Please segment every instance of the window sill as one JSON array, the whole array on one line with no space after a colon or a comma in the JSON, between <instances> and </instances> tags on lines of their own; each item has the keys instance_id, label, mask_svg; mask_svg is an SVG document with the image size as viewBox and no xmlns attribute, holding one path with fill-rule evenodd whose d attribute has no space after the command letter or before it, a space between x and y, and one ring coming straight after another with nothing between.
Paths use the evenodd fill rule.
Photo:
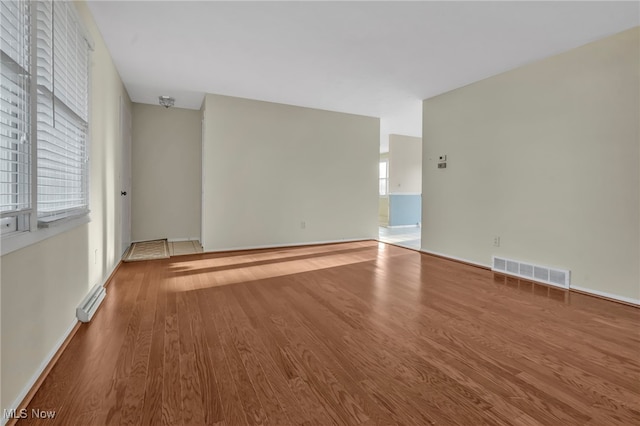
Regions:
<instances>
[{"instance_id":1,"label":"window sill","mask_svg":"<svg viewBox=\"0 0 640 426\"><path fill-rule=\"evenodd\" d=\"M67 220L50 223L48 227L44 228L39 228L33 231L28 231L2 237L1 246L1 254L2 256L21 249L49 238L71 230L79 226L90 222L90 218L88 214L68 219Z\"/></svg>"},{"instance_id":2,"label":"window sill","mask_svg":"<svg viewBox=\"0 0 640 426\"><path fill-rule=\"evenodd\" d=\"M83 209L79 210L75 210L55 216L47 217L38 219L38 229L47 228L52 228L61 226L67 223L75 221L83 217L87 216L91 212L87 209Z\"/></svg>"}]
</instances>

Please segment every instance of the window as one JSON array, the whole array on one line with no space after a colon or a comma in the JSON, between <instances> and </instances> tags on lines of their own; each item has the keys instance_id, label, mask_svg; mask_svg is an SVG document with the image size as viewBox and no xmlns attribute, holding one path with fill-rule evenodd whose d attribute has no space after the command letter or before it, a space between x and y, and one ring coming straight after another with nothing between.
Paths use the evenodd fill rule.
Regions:
<instances>
[{"instance_id":1,"label":"window","mask_svg":"<svg viewBox=\"0 0 640 426\"><path fill-rule=\"evenodd\" d=\"M30 73L30 50L31 46L30 31L30 2L2 1L0 5L0 48L1 52L0 93L0 219L3 235L28 229L31 210L31 166Z\"/></svg>"},{"instance_id":2,"label":"window","mask_svg":"<svg viewBox=\"0 0 640 426\"><path fill-rule=\"evenodd\" d=\"M0 211L2 222L3 243L21 234L37 233L39 228L47 228L88 214L88 98L89 76L89 43L72 2L51 1L2 1L0 10L1 30L2 79L0 84L1 110L0 130L2 138L0 145Z\"/></svg>"},{"instance_id":3,"label":"window","mask_svg":"<svg viewBox=\"0 0 640 426\"><path fill-rule=\"evenodd\" d=\"M37 136L37 203L39 227L62 218L88 213L87 167L88 93L88 46L71 2L39 1L37 7Z\"/></svg>"},{"instance_id":4,"label":"window","mask_svg":"<svg viewBox=\"0 0 640 426\"><path fill-rule=\"evenodd\" d=\"M379 193L382 197L388 195L388 160L384 160L379 162Z\"/></svg>"}]
</instances>

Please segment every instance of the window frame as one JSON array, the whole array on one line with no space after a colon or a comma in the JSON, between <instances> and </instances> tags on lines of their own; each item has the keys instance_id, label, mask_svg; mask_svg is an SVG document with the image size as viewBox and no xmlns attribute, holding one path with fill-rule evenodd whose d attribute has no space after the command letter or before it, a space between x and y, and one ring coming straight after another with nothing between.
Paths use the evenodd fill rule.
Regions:
<instances>
[{"instance_id":1,"label":"window frame","mask_svg":"<svg viewBox=\"0 0 640 426\"><path fill-rule=\"evenodd\" d=\"M16 100L16 108L21 100L26 101L25 108L10 109L8 116L13 118L14 122L9 118L9 133L22 134L27 139L20 143L16 138L16 149L9 148L11 158L6 160L14 163L10 170L3 170L7 175L11 175L10 181L4 183L14 187L7 195L11 198L10 203L16 205L15 209L0 212L0 222L2 226L2 236L15 235L28 230L34 212L31 194L33 187L31 172L31 163L33 155L33 148L31 142L32 104L31 93L32 73L35 68L32 62L33 53L32 32L26 32L19 29L14 33L10 33L5 41L9 42L7 52L2 53L4 66L3 73L10 84L5 83L6 88L9 92L8 105L13 104L12 99ZM4 26L17 28L22 24L28 24L32 30L32 7L30 3L15 2L15 4L2 3L10 14L14 8L18 19L26 19L26 22L14 22L10 20ZM12 90L11 85L15 86L16 90L22 89L23 99ZM22 48L21 53L14 49L18 55L15 59L10 52L14 48ZM19 158L21 154L28 161L22 162ZM8 232L4 232L5 227L15 228ZM25 85L19 84L21 79L27 80ZM24 187L30 188L25 193L20 189ZM20 120L25 126L19 127ZM27 36L26 44L23 37ZM20 169L27 168L26 172ZM11 42L18 43L13 46Z\"/></svg>"},{"instance_id":2,"label":"window frame","mask_svg":"<svg viewBox=\"0 0 640 426\"><path fill-rule=\"evenodd\" d=\"M388 158L384 158L379 160L379 183L378 190L380 199L381 198L387 198L389 194L389 162ZM384 162L385 166L386 176L384 177L380 176L380 167ZM384 189L385 187L384 193L380 193L380 185L383 180L384 182Z\"/></svg>"},{"instance_id":3,"label":"window frame","mask_svg":"<svg viewBox=\"0 0 640 426\"><path fill-rule=\"evenodd\" d=\"M73 211L67 215L62 214L54 218L38 217L38 121L37 117L38 109L38 51L38 28L37 23L38 5L37 1L30 2L29 18L30 22L30 38L29 43L30 53L29 86L30 136L30 193L31 205L28 214L27 230L18 230L2 235L0 241L0 250L2 256L52 237L72 230L79 226L90 222L90 178L91 162L90 152L91 144L92 114L91 108L92 100L92 89L91 54L94 44L75 5L71 2L72 13L78 25L81 36L87 44L87 52L89 56L87 66L87 91L86 95L87 109L86 134L84 142L87 158L85 182L85 190L86 208Z\"/></svg>"}]
</instances>

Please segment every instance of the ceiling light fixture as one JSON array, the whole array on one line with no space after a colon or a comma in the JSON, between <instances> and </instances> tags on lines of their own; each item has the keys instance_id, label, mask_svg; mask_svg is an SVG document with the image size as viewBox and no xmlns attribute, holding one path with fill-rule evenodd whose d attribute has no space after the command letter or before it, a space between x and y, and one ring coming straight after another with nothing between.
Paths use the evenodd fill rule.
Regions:
<instances>
[{"instance_id":1,"label":"ceiling light fixture","mask_svg":"<svg viewBox=\"0 0 640 426\"><path fill-rule=\"evenodd\" d=\"M175 105L175 100L173 97L167 96L159 96L159 104L165 107L166 108L168 108Z\"/></svg>"}]
</instances>

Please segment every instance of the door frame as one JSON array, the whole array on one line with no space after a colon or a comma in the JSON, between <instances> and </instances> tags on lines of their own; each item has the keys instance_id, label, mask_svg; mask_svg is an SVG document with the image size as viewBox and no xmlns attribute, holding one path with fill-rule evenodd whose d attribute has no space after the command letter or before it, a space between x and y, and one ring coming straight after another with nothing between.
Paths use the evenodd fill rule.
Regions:
<instances>
[{"instance_id":1,"label":"door frame","mask_svg":"<svg viewBox=\"0 0 640 426\"><path fill-rule=\"evenodd\" d=\"M120 121L121 151L120 174L120 187L116 196L120 198L121 252L124 254L132 242L131 230L132 216L132 202L131 186L132 178L131 166L132 152L132 113L131 108L126 105L124 98L120 95Z\"/></svg>"}]
</instances>

